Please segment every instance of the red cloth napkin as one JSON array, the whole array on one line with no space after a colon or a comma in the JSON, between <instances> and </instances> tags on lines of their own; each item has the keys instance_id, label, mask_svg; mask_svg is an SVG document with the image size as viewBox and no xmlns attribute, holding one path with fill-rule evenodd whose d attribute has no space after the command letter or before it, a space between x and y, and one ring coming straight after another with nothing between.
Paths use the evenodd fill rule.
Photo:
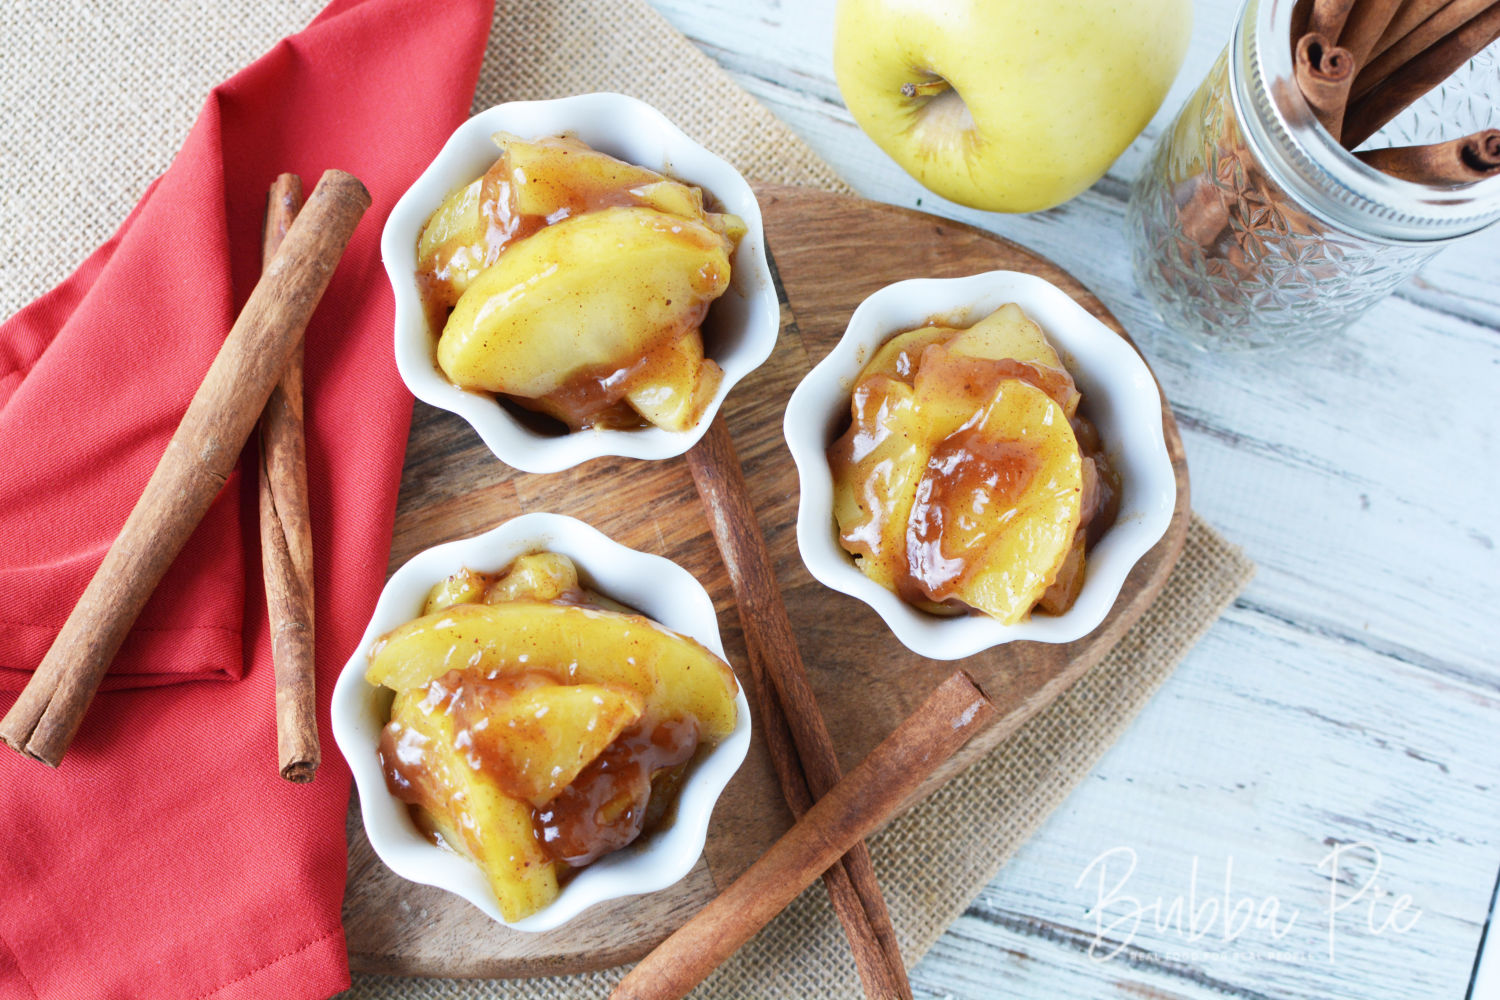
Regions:
<instances>
[{"instance_id":1,"label":"red cloth napkin","mask_svg":"<svg viewBox=\"0 0 1500 1000\"><path fill-rule=\"evenodd\" d=\"M59 771L54 772L0 747L0 998L245 998L329 996L349 982L340 917L349 775L328 730L327 707L333 681L361 635L384 577L411 402L392 364L392 299L379 262L379 234L387 212L468 112L493 10L486 0L336 0L313 23L214 91L180 154L113 237L60 286L9 320L0 337L0 713L40 660L138 496L260 271L259 236L268 186L279 171L299 172L308 191L326 168L339 167L360 176L374 197L306 333L307 431L315 542L317 646L324 761L314 784L296 787L277 776L273 677L257 546L254 476L234 476L172 569L122 650Z\"/></svg>"}]
</instances>

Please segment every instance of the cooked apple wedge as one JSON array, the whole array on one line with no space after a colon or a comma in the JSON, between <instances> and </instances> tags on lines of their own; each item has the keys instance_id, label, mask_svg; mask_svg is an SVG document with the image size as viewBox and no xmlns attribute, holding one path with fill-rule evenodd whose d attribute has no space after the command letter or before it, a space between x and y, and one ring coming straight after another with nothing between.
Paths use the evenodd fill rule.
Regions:
<instances>
[{"instance_id":1,"label":"cooked apple wedge","mask_svg":"<svg viewBox=\"0 0 1500 1000\"><path fill-rule=\"evenodd\" d=\"M949 436L971 420L992 398L996 388L1009 372L1012 378L1019 365L991 359L960 355L954 352L948 344L934 344L923 350L914 380L914 392L927 439L934 444Z\"/></svg>"},{"instance_id":2,"label":"cooked apple wedge","mask_svg":"<svg viewBox=\"0 0 1500 1000\"><path fill-rule=\"evenodd\" d=\"M431 589L423 605L422 614L426 615L457 604L482 602L489 582L484 575L467 568L462 569L446 578Z\"/></svg>"},{"instance_id":3,"label":"cooked apple wedge","mask_svg":"<svg viewBox=\"0 0 1500 1000\"><path fill-rule=\"evenodd\" d=\"M449 845L473 858L485 872L504 919L515 922L551 903L559 893L555 864L536 840L529 803L507 795L492 777L470 765L467 758L455 748L454 718L445 711L423 711L421 691L408 691L397 696L381 748L422 760L421 781L407 792Z\"/></svg>"},{"instance_id":4,"label":"cooked apple wedge","mask_svg":"<svg viewBox=\"0 0 1500 1000\"><path fill-rule=\"evenodd\" d=\"M627 382L625 401L650 424L669 430L686 430L697 424L722 381L723 371L716 363L704 357L701 334L695 329L648 356L637 371L632 373Z\"/></svg>"},{"instance_id":5,"label":"cooked apple wedge","mask_svg":"<svg viewBox=\"0 0 1500 1000\"><path fill-rule=\"evenodd\" d=\"M487 225L480 208L482 178L450 194L424 225L417 246L418 274L427 276L427 295L433 305L451 307L491 261L492 254L487 245Z\"/></svg>"},{"instance_id":6,"label":"cooked apple wedge","mask_svg":"<svg viewBox=\"0 0 1500 1000\"><path fill-rule=\"evenodd\" d=\"M635 203L630 190L664 183L682 190L668 195L657 188L658 208L688 217L702 212L701 193L694 197L687 186L664 178L659 172L626 162L594 149L573 137L557 136L528 140L501 131L492 138L504 153L507 178L512 186L514 207L518 215L562 218L603 207Z\"/></svg>"},{"instance_id":7,"label":"cooked apple wedge","mask_svg":"<svg viewBox=\"0 0 1500 1000\"><path fill-rule=\"evenodd\" d=\"M915 393L906 384L891 377L877 376L862 380L852 393L852 427L828 450L834 485L834 511L843 547L856 556L861 570L881 585L894 589L905 570L905 537L907 521L929 451L926 427L917 411Z\"/></svg>"},{"instance_id":8,"label":"cooked apple wedge","mask_svg":"<svg viewBox=\"0 0 1500 1000\"><path fill-rule=\"evenodd\" d=\"M1010 625L1024 618L1052 583L1072 544L1080 520L1082 461L1074 434L1063 409L1043 391L1017 378L1002 380L987 404L969 421L935 447L917 488L908 528L906 549L909 573L935 602L956 598Z\"/></svg>"},{"instance_id":9,"label":"cooked apple wedge","mask_svg":"<svg viewBox=\"0 0 1500 1000\"><path fill-rule=\"evenodd\" d=\"M482 599L484 603L494 604L523 598L541 601L555 600L566 595L580 593L581 587L576 568L571 559L562 554L550 552L538 552L521 556L514 560L507 569L485 592Z\"/></svg>"},{"instance_id":10,"label":"cooked apple wedge","mask_svg":"<svg viewBox=\"0 0 1500 1000\"><path fill-rule=\"evenodd\" d=\"M582 375L602 377L628 367L658 347L698 327L710 303L725 291L729 281L728 240L703 225L646 208L612 208L581 215L547 227L512 246L464 292L448 321L437 346L438 363L449 379L459 386L533 399L558 391Z\"/></svg>"},{"instance_id":11,"label":"cooked apple wedge","mask_svg":"<svg viewBox=\"0 0 1500 1000\"><path fill-rule=\"evenodd\" d=\"M452 670L476 670L485 675L544 671L569 684L600 684L632 690L646 697L646 711L668 718L692 715L700 721L703 740L714 743L728 735L735 725L737 683L727 664L696 641L667 629L642 616L567 605L518 600L495 605L459 605L415 620L392 631L373 650L366 680L401 691L422 687Z\"/></svg>"},{"instance_id":12,"label":"cooked apple wedge","mask_svg":"<svg viewBox=\"0 0 1500 1000\"><path fill-rule=\"evenodd\" d=\"M898 334L880 346L861 371L859 380L879 376L884 376L900 380L912 386L923 352L928 346L947 342L962 331L948 326L932 325Z\"/></svg>"},{"instance_id":13,"label":"cooked apple wedge","mask_svg":"<svg viewBox=\"0 0 1500 1000\"><path fill-rule=\"evenodd\" d=\"M970 327L957 333L945 346L955 355L991 360L1010 377L1023 378L1045 391L1072 417L1076 412L1080 395L1070 374L1038 324L1028 318L1017 304L1009 302ZM1006 362L1026 365L1029 370L1017 370Z\"/></svg>"},{"instance_id":14,"label":"cooked apple wedge","mask_svg":"<svg viewBox=\"0 0 1500 1000\"><path fill-rule=\"evenodd\" d=\"M473 749L506 793L539 807L551 800L627 728L640 719L646 702L643 694L628 688L597 684L561 685L544 683L513 691L470 676L466 678L461 722L471 735Z\"/></svg>"}]
</instances>

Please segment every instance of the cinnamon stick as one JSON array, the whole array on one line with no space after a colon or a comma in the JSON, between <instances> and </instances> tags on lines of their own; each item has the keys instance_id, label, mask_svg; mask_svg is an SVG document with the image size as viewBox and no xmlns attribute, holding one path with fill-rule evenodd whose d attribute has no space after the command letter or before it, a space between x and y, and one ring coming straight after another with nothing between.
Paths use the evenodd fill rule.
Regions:
<instances>
[{"instance_id":1,"label":"cinnamon stick","mask_svg":"<svg viewBox=\"0 0 1500 1000\"><path fill-rule=\"evenodd\" d=\"M47 654L0 725L0 740L19 752L55 767L60 763L112 659L155 588L228 477L325 288L357 222L371 202L368 193L355 177L332 169L323 176L246 303L192 401L142 495Z\"/></svg>"},{"instance_id":2,"label":"cinnamon stick","mask_svg":"<svg viewBox=\"0 0 1500 1000\"><path fill-rule=\"evenodd\" d=\"M1361 0L1352 6L1345 24L1336 37L1338 46L1350 53L1357 67L1365 65L1372 51L1402 5L1402 0Z\"/></svg>"},{"instance_id":3,"label":"cinnamon stick","mask_svg":"<svg viewBox=\"0 0 1500 1000\"><path fill-rule=\"evenodd\" d=\"M1500 3L1495 3L1392 72L1376 86L1350 104L1342 139L1346 148L1353 149L1379 130L1413 102L1441 83L1500 36Z\"/></svg>"},{"instance_id":4,"label":"cinnamon stick","mask_svg":"<svg viewBox=\"0 0 1500 1000\"><path fill-rule=\"evenodd\" d=\"M1174 202L1177 206L1180 229L1185 239L1205 249L1213 247L1220 241L1229 223L1228 205L1223 191L1207 173L1200 173L1179 184L1174 190Z\"/></svg>"},{"instance_id":5,"label":"cinnamon stick","mask_svg":"<svg viewBox=\"0 0 1500 1000\"><path fill-rule=\"evenodd\" d=\"M1361 63L1351 94L1351 101L1360 99L1413 59L1493 5L1496 0L1450 0L1398 38L1393 39L1390 45L1369 61Z\"/></svg>"},{"instance_id":6,"label":"cinnamon stick","mask_svg":"<svg viewBox=\"0 0 1500 1000\"><path fill-rule=\"evenodd\" d=\"M1356 63L1348 51L1330 43L1328 37L1316 32L1308 32L1297 40L1294 55L1294 69L1299 88L1318 120L1335 140L1340 140L1349 90L1352 83Z\"/></svg>"},{"instance_id":7,"label":"cinnamon stick","mask_svg":"<svg viewBox=\"0 0 1500 1000\"><path fill-rule=\"evenodd\" d=\"M721 894L640 962L611 993L611 1000L659 1000L682 997L774 917L821 872L890 817L936 769L991 720L996 708L962 670L954 673L858 765L814 805L782 838Z\"/></svg>"},{"instance_id":8,"label":"cinnamon stick","mask_svg":"<svg viewBox=\"0 0 1500 1000\"><path fill-rule=\"evenodd\" d=\"M1311 7L1304 32L1318 34L1331 41L1338 39L1356 4L1355 0L1312 0Z\"/></svg>"},{"instance_id":9,"label":"cinnamon stick","mask_svg":"<svg viewBox=\"0 0 1500 1000\"><path fill-rule=\"evenodd\" d=\"M841 775L832 742L810 686L727 426L716 416L702 439L686 457L730 577L746 640L754 695L783 793L795 817L807 812L813 801L837 784ZM912 994L889 915L879 890L867 847L856 837L837 864L826 866L825 883L848 938L867 997L910 998Z\"/></svg>"},{"instance_id":10,"label":"cinnamon stick","mask_svg":"<svg viewBox=\"0 0 1500 1000\"><path fill-rule=\"evenodd\" d=\"M262 414L260 428L259 501L261 551L275 676L278 764L281 777L299 784L312 781L321 759L316 715L313 602L312 546L303 409L303 345L300 339ZM302 183L296 174L281 174L270 188L263 239L263 268L268 268L302 204Z\"/></svg>"},{"instance_id":11,"label":"cinnamon stick","mask_svg":"<svg viewBox=\"0 0 1500 1000\"><path fill-rule=\"evenodd\" d=\"M1390 48L1439 11L1450 5L1451 0L1406 0L1400 7L1383 33L1361 69Z\"/></svg>"},{"instance_id":12,"label":"cinnamon stick","mask_svg":"<svg viewBox=\"0 0 1500 1000\"><path fill-rule=\"evenodd\" d=\"M1488 129L1454 140L1426 145L1386 148L1356 152L1356 156L1368 165L1396 177L1417 183L1440 186L1472 183L1500 175L1500 129Z\"/></svg>"}]
</instances>

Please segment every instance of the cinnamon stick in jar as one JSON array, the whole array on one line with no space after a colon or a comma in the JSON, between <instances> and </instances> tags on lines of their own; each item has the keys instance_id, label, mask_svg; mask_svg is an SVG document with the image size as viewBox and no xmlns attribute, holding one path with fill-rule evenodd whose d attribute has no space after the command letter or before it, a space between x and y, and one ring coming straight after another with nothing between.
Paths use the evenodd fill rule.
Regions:
<instances>
[{"instance_id":1,"label":"cinnamon stick in jar","mask_svg":"<svg viewBox=\"0 0 1500 1000\"><path fill-rule=\"evenodd\" d=\"M229 476L364 211L370 206L370 195L354 176L332 169L325 173L253 291L191 402L144 491L62 629L9 712L0 721L0 740L19 752L54 767L59 766L110 663L155 588Z\"/></svg>"},{"instance_id":2,"label":"cinnamon stick in jar","mask_svg":"<svg viewBox=\"0 0 1500 1000\"><path fill-rule=\"evenodd\" d=\"M1378 131L1421 96L1439 85L1476 55L1500 37L1500 3L1493 4L1401 66L1392 70L1389 76L1350 104L1345 123L1343 144L1352 150Z\"/></svg>"},{"instance_id":3,"label":"cinnamon stick in jar","mask_svg":"<svg viewBox=\"0 0 1500 1000\"><path fill-rule=\"evenodd\" d=\"M1434 15L1452 5L1451 0L1406 0L1401 5L1361 67L1361 71L1375 59ZM1483 6L1489 0L1477 0L1479 6ZM1476 0L1462 0L1466 3L1474 3Z\"/></svg>"},{"instance_id":4,"label":"cinnamon stick in jar","mask_svg":"<svg viewBox=\"0 0 1500 1000\"><path fill-rule=\"evenodd\" d=\"M1355 156L1368 165L1400 179L1435 186L1468 184L1500 175L1500 129L1488 129L1457 139L1425 145L1387 148L1357 152Z\"/></svg>"},{"instance_id":5,"label":"cinnamon stick in jar","mask_svg":"<svg viewBox=\"0 0 1500 1000\"><path fill-rule=\"evenodd\" d=\"M1356 66L1364 66L1385 31L1402 5L1402 0L1360 0L1352 6L1345 24L1337 36L1337 45L1350 53Z\"/></svg>"},{"instance_id":6,"label":"cinnamon stick in jar","mask_svg":"<svg viewBox=\"0 0 1500 1000\"><path fill-rule=\"evenodd\" d=\"M1354 8L1358 5L1357 0L1310 0L1309 11L1303 27L1298 31L1298 35L1305 33L1316 33L1333 42L1338 39Z\"/></svg>"},{"instance_id":7,"label":"cinnamon stick in jar","mask_svg":"<svg viewBox=\"0 0 1500 1000\"><path fill-rule=\"evenodd\" d=\"M280 381L267 403L260 422L259 507L261 552L275 676L278 766L281 777L299 784L312 781L321 759L316 713L313 600L312 545L303 408L303 344L299 339ZM281 174L270 188L263 238L263 268L268 268L302 204L302 183L296 174Z\"/></svg>"},{"instance_id":8,"label":"cinnamon stick in jar","mask_svg":"<svg viewBox=\"0 0 1500 1000\"><path fill-rule=\"evenodd\" d=\"M1327 37L1316 32L1309 32L1298 38L1294 52L1294 70L1299 88L1318 120L1336 141L1341 138L1348 96L1354 77L1355 61L1348 51L1332 44Z\"/></svg>"},{"instance_id":9,"label":"cinnamon stick in jar","mask_svg":"<svg viewBox=\"0 0 1500 1000\"><path fill-rule=\"evenodd\" d=\"M809 810L788 832L721 894L640 962L611 993L611 1000L665 1000L684 996L758 931L851 846L861 841L895 813L924 781L991 720L996 708L963 670L954 673L860 763Z\"/></svg>"},{"instance_id":10,"label":"cinnamon stick in jar","mask_svg":"<svg viewBox=\"0 0 1500 1000\"><path fill-rule=\"evenodd\" d=\"M1437 5L1430 15L1399 36L1388 39L1389 43L1382 49L1378 44L1370 60L1361 62L1351 94L1351 100L1358 100L1425 51L1495 4L1495 0L1451 0ZM1420 10L1424 5L1414 2L1410 7Z\"/></svg>"}]
</instances>

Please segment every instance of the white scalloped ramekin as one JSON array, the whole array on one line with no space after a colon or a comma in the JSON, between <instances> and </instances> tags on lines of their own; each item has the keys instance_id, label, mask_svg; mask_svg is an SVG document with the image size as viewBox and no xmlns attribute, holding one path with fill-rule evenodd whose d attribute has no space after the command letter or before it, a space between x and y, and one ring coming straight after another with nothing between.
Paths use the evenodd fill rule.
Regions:
<instances>
[{"instance_id":1,"label":"white scalloped ramekin","mask_svg":"<svg viewBox=\"0 0 1500 1000\"><path fill-rule=\"evenodd\" d=\"M505 923L483 872L474 862L433 845L414 824L406 805L389 794L377 755L378 740L389 715L390 693L365 681L369 652L381 635L419 616L430 587L461 568L495 573L523 554L547 549L571 557L586 585L699 642L724 658L713 601L692 575L670 560L625 547L581 521L561 515L534 513L517 517L483 534L430 548L410 559L388 580L360 644L342 671L332 696L332 725L335 741L349 764L358 790L365 829L373 850L393 872L411 881L441 887L462 897L496 920ZM701 855L715 802L748 753L751 728L749 706L742 688L737 697L737 723L730 736L693 762L680 788L673 823L582 869L547 907L509 926L526 932L554 929L599 902L661 890L684 878Z\"/></svg>"},{"instance_id":2,"label":"white scalloped ramekin","mask_svg":"<svg viewBox=\"0 0 1500 1000\"><path fill-rule=\"evenodd\" d=\"M884 287L865 299L854 313L839 344L799 383L785 412L784 433L799 472L800 490L797 536L802 559L813 576L826 585L870 604L907 648L934 659L955 660L1010 641L1071 642L1098 628L1112 607L1131 568L1166 532L1176 501L1176 482L1165 442L1159 388L1145 363L1131 346L1054 285L1031 274L995 271L962 278L906 280ZM937 315L957 325L972 324L1010 301L1018 304L1057 348L1083 395L1083 410L1097 426L1108 457L1122 478L1122 499L1118 519L1088 554L1085 582L1074 605L1061 616L1037 615L1011 626L980 614L945 618L920 611L862 573L839 543L832 509L832 477L825 452L850 421L850 394L858 373L880 345L897 333L921 326Z\"/></svg>"},{"instance_id":3,"label":"white scalloped ramekin","mask_svg":"<svg viewBox=\"0 0 1500 1000\"><path fill-rule=\"evenodd\" d=\"M768 358L779 332L779 309L765 252L762 216L749 184L731 165L692 140L653 107L622 94L596 93L554 100L501 104L472 117L452 135L436 158L393 208L382 232L381 253L395 296L395 358L400 375L416 398L465 418L499 459L523 472L556 472L604 455L657 460L682 455L700 439L731 388ZM732 277L728 291L712 305L704 329L706 353L724 369L723 381L696 426L683 432L652 427L633 430L591 430L552 436L530 429L490 395L461 389L447 380L435 364L437 333L428 328L415 276L417 241L426 220L450 192L482 175L501 154L491 137L500 130L531 139L567 133L606 153L703 188L724 210L742 217L748 230L731 259Z\"/></svg>"}]
</instances>

